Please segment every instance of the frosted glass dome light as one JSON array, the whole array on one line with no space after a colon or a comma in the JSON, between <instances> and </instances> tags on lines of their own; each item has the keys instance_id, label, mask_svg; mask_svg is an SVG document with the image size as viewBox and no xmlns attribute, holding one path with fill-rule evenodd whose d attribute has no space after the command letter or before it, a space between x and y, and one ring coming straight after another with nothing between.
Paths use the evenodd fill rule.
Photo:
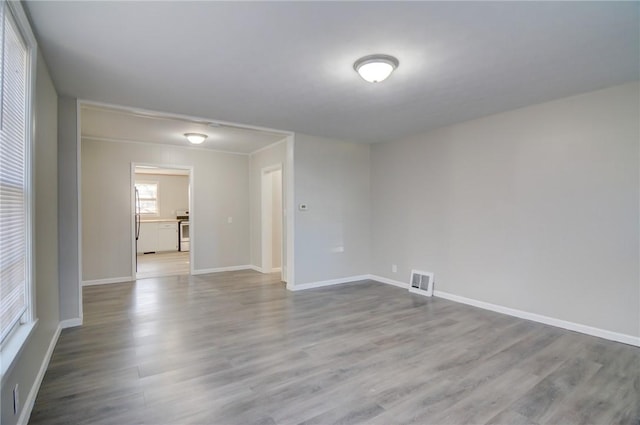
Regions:
<instances>
[{"instance_id":1,"label":"frosted glass dome light","mask_svg":"<svg viewBox=\"0 0 640 425\"><path fill-rule=\"evenodd\" d=\"M204 142L204 141L208 136L204 134L196 133L185 133L184 135L190 143L195 144L200 144Z\"/></svg>"},{"instance_id":2,"label":"frosted glass dome light","mask_svg":"<svg viewBox=\"0 0 640 425\"><path fill-rule=\"evenodd\" d=\"M368 82L375 83L380 82L388 78L393 71L398 67L399 63L395 57L387 55L376 54L363 57L357 60L354 64L354 68L363 79Z\"/></svg>"}]
</instances>

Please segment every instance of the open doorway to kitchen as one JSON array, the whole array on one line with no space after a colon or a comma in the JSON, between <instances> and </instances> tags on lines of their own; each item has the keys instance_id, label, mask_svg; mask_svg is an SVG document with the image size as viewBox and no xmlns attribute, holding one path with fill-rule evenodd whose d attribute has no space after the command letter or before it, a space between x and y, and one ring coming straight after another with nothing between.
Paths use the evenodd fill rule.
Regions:
<instances>
[{"instance_id":1,"label":"open doorway to kitchen","mask_svg":"<svg viewBox=\"0 0 640 425\"><path fill-rule=\"evenodd\" d=\"M165 216L162 211L166 205L162 182L157 189L158 217L145 216L145 221L165 219L184 221L177 225L181 244L171 249L180 259L182 267L189 266L187 274L196 275L243 269L261 269L260 190L262 167L281 163L285 190L283 197L287 212L284 216L282 269L287 283L293 285L294 258L293 239L293 157L294 135L288 132L120 106L78 101L78 172L78 263L82 286L130 282L145 276L178 272L157 269L168 264L161 261L155 265L156 270L136 270L136 263L140 258L150 261L163 258L161 249L136 247L135 166L156 167L147 169L143 180L155 180L151 175L162 169L176 169L188 174L190 194L189 205L170 208L176 212ZM145 199L147 207L154 202L154 187L145 186ZM195 145L185 136L194 132L208 136ZM175 225L166 225L166 238L176 241L170 233L176 234ZM138 243L145 244L144 234L138 233ZM149 230L138 226L139 233Z\"/></svg>"},{"instance_id":2,"label":"open doorway to kitchen","mask_svg":"<svg viewBox=\"0 0 640 425\"><path fill-rule=\"evenodd\" d=\"M165 276L191 274L191 218L190 214L191 194L191 180L192 170L187 167L132 163L131 172L132 206L133 224L132 228L133 254L132 265L136 279Z\"/></svg>"},{"instance_id":3,"label":"open doorway to kitchen","mask_svg":"<svg viewBox=\"0 0 640 425\"><path fill-rule=\"evenodd\" d=\"M284 251L283 236L283 214L284 210L283 199L283 189L282 164L277 164L262 169L261 176L261 227L262 231L261 238L262 263L261 268L263 273L269 273L280 272L281 280L285 280L284 272L282 267Z\"/></svg>"}]
</instances>

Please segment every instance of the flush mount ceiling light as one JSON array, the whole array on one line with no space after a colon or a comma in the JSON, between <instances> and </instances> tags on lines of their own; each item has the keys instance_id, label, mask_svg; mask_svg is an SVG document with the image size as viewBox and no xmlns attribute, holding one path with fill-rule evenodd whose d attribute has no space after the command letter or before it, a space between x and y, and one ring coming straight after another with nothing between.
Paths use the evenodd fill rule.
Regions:
<instances>
[{"instance_id":1,"label":"flush mount ceiling light","mask_svg":"<svg viewBox=\"0 0 640 425\"><path fill-rule=\"evenodd\" d=\"M206 134L196 133L186 133L183 135L187 138L190 143L195 144L201 144L208 137Z\"/></svg>"},{"instance_id":2,"label":"flush mount ceiling light","mask_svg":"<svg viewBox=\"0 0 640 425\"><path fill-rule=\"evenodd\" d=\"M398 67L399 62L395 57L381 54L376 54L363 57L357 60L354 64L355 71L366 81L373 83L381 82L387 78Z\"/></svg>"}]
</instances>

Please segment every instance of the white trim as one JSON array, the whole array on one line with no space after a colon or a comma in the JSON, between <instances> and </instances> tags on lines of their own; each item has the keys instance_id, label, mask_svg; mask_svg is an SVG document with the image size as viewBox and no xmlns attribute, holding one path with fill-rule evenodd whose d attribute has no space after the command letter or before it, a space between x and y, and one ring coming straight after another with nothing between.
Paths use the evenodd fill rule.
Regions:
<instances>
[{"instance_id":1,"label":"white trim","mask_svg":"<svg viewBox=\"0 0 640 425\"><path fill-rule=\"evenodd\" d=\"M563 320L524 311L498 305L472 299L441 291L433 290L433 296L504 314L553 326L609 340L623 343L635 346L640 346L640 337L615 332ZM409 284L375 275L369 275L369 279L383 283L407 289Z\"/></svg>"},{"instance_id":2,"label":"white trim","mask_svg":"<svg viewBox=\"0 0 640 425\"><path fill-rule=\"evenodd\" d=\"M77 243L78 245L77 250L78 262L77 266L78 292L78 314L81 319L83 316L83 299L82 286L83 266L82 239L83 241L82 216L82 178L81 155L81 144L82 140L81 135L81 106L80 101L76 99L76 182L77 204Z\"/></svg>"},{"instance_id":3,"label":"white trim","mask_svg":"<svg viewBox=\"0 0 640 425\"><path fill-rule=\"evenodd\" d=\"M286 137L281 140L273 143L264 147L258 149L249 153L249 155L253 155L269 149L273 148L278 145L286 142L287 140L287 138Z\"/></svg>"},{"instance_id":4,"label":"white trim","mask_svg":"<svg viewBox=\"0 0 640 425\"><path fill-rule=\"evenodd\" d=\"M250 265L249 268L250 269L260 273L265 273L261 267ZM270 273L281 272L281 268L272 268L270 272Z\"/></svg>"},{"instance_id":5,"label":"white trim","mask_svg":"<svg viewBox=\"0 0 640 425\"><path fill-rule=\"evenodd\" d=\"M131 251L133 254L131 257L131 272L132 276L136 276L137 272L136 268L137 262L136 230L137 224L136 210L135 181L135 173L136 163L131 161L130 168L130 187L131 194L130 205L131 225L130 233L131 237Z\"/></svg>"},{"instance_id":6,"label":"white trim","mask_svg":"<svg viewBox=\"0 0 640 425\"><path fill-rule=\"evenodd\" d=\"M488 310L553 326L573 331L614 341L636 346L640 346L640 337L636 337L589 326L563 320L524 311L468 298L437 290L434 290L434 296Z\"/></svg>"},{"instance_id":7,"label":"white trim","mask_svg":"<svg viewBox=\"0 0 640 425\"><path fill-rule=\"evenodd\" d=\"M25 401L17 423L19 425L27 425L39 390L54 350L62 329L61 322L54 333L40 367L38 373Z\"/></svg>"},{"instance_id":8,"label":"white trim","mask_svg":"<svg viewBox=\"0 0 640 425\"><path fill-rule=\"evenodd\" d=\"M141 179L139 180L135 177L139 174L136 172L136 168L134 165L134 194L135 192L135 185L140 184L144 184L155 185L156 189L156 198L138 198L141 200L155 200L156 206L156 213L140 213L142 219L142 216L147 217L160 217L160 205L159 201L160 193L160 180L151 180Z\"/></svg>"},{"instance_id":9,"label":"white trim","mask_svg":"<svg viewBox=\"0 0 640 425\"><path fill-rule=\"evenodd\" d=\"M399 287L404 289L408 289L409 288L409 284L405 282L398 281L386 278L381 276L375 275L369 275L369 279L382 283Z\"/></svg>"},{"instance_id":10,"label":"white trim","mask_svg":"<svg viewBox=\"0 0 640 425\"><path fill-rule=\"evenodd\" d=\"M136 267L137 256L135 234L135 170L137 166L152 166L161 169L169 169L184 170L188 171L189 185L189 203L188 208L189 212L190 242L189 240L190 275L194 275L194 249L195 245L194 240L194 226L196 217L193 213L195 209L193 207L195 202L194 195L195 191L194 186L194 173L195 167L192 165L182 165L140 162L132 161L130 170L131 200L130 212L131 216L131 250L132 254L131 261L131 271L133 278L129 280L136 280L137 276ZM167 276L172 274L158 273L155 277ZM140 279L151 277L142 275ZM117 283L115 282L104 282L107 283Z\"/></svg>"},{"instance_id":11,"label":"white trim","mask_svg":"<svg viewBox=\"0 0 640 425\"><path fill-rule=\"evenodd\" d=\"M197 150L201 151L214 152L224 154L247 156L251 153L246 153L207 148L199 147L191 145L181 145L165 143L153 142L139 141L135 140L121 139L102 137L90 136L82 136L82 139L87 140L110 143L116 143L135 144L158 146L172 147L182 149Z\"/></svg>"},{"instance_id":12,"label":"white trim","mask_svg":"<svg viewBox=\"0 0 640 425\"><path fill-rule=\"evenodd\" d=\"M3 382L12 370L16 360L19 358L28 341L36 328L38 323L38 318L33 321L28 323L18 325L17 329L14 329L7 337L0 353L0 382Z\"/></svg>"},{"instance_id":13,"label":"white trim","mask_svg":"<svg viewBox=\"0 0 640 425\"><path fill-rule=\"evenodd\" d=\"M82 326L83 321L82 317L78 318L75 318L63 320L60 323L60 327L63 329L75 327Z\"/></svg>"},{"instance_id":14,"label":"white trim","mask_svg":"<svg viewBox=\"0 0 640 425\"><path fill-rule=\"evenodd\" d=\"M0 349L4 349L5 359L0 354L0 368L3 378L26 344L27 340L37 325L36 286L36 261L35 212L37 207L35 192L36 181L35 176L36 168L35 153L36 94L37 74L38 45L22 3L18 1L1 1L0 8L4 8L3 19L6 14L15 25L18 32L23 39L28 59L26 68L24 117L25 125L25 151L24 158L25 184L24 189L26 193L24 206L26 215L25 230L25 273L24 292L26 308L18 321L19 325L6 329L8 333L0 344ZM8 367L6 357L10 357ZM11 355L6 354L11 351Z\"/></svg>"},{"instance_id":15,"label":"white trim","mask_svg":"<svg viewBox=\"0 0 640 425\"><path fill-rule=\"evenodd\" d=\"M188 197L189 205L188 204L189 212L189 260L190 262L189 267L190 275L194 275L195 263L195 259L196 239L194 231L196 224L197 214L194 214L195 210L195 165L188 166L189 172L189 199ZM178 223L179 237L180 235L180 223Z\"/></svg>"},{"instance_id":16,"label":"white trim","mask_svg":"<svg viewBox=\"0 0 640 425\"><path fill-rule=\"evenodd\" d=\"M260 182L261 192L261 206L260 210L261 222L261 268L264 273L271 273L276 270L272 267L273 262L273 213L274 209L273 200L273 172L280 171L280 187L281 193L283 193L283 163L277 163L261 168L261 178ZM282 230L283 212L282 204L278 208ZM281 239L281 263L282 261L282 246L287 242Z\"/></svg>"},{"instance_id":17,"label":"white trim","mask_svg":"<svg viewBox=\"0 0 640 425\"><path fill-rule=\"evenodd\" d=\"M223 126L227 126L242 129L268 133L286 136L293 134L292 132L284 130L279 130L266 127L257 126L213 119L189 115L173 113L169 113L141 108L131 107L115 104L86 100L82 100L82 103L90 107L98 107L118 110L138 115L143 114L150 115L150 118L166 118L191 122L196 123L214 123Z\"/></svg>"},{"instance_id":18,"label":"white trim","mask_svg":"<svg viewBox=\"0 0 640 425\"><path fill-rule=\"evenodd\" d=\"M359 281L370 280L371 275L365 274L367 275L359 275L329 280L313 282L294 286L287 283L287 289L291 291L295 291L304 290L322 287L355 282Z\"/></svg>"},{"instance_id":19,"label":"white trim","mask_svg":"<svg viewBox=\"0 0 640 425\"><path fill-rule=\"evenodd\" d=\"M286 162L283 168L283 179L285 186L283 196L285 204L283 219L286 222L282 229L286 229L286 243L283 243L283 248L286 253L286 264L282 262L282 275L281 279L287 283L287 287L295 285L294 263L295 261L295 205L294 158L295 135L293 133L287 138L286 155Z\"/></svg>"},{"instance_id":20,"label":"white trim","mask_svg":"<svg viewBox=\"0 0 640 425\"><path fill-rule=\"evenodd\" d=\"M272 194L273 180L271 173L272 166L261 168L260 179L260 209L261 225L260 229L261 239L261 268L265 274L271 272L272 262L272 215L273 209L272 202L273 198Z\"/></svg>"},{"instance_id":21,"label":"white trim","mask_svg":"<svg viewBox=\"0 0 640 425\"><path fill-rule=\"evenodd\" d=\"M199 275L213 273L232 271L247 270L255 270L255 266L249 265L240 265L236 266L233 266L213 268L192 270L192 275Z\"/></svg>"},{"instance_id":22,"label":"white trim","mask_svg":"<svg viewBox=\"0 0 640 425\"><path fill-rule=\"evenodd\" d=\"M110 278L82 281L82 286L93 286L98 285L118 283L129 282L136 280L134 276L126 276L122 277Z\"/></svg>"}]
</instances>

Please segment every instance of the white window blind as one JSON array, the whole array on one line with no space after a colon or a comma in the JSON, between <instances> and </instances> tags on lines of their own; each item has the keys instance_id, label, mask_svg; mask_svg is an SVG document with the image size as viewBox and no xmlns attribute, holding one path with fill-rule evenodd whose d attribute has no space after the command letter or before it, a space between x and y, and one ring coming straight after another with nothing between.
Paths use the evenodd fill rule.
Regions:
<instances>
[{"instance_id":1,"label":"white window blind","mask_svg":"<svg viewBox=\"0 0 640 425\"><path fill-rule=\"evenodd\" d=\"M28 302L30 245L29 240L29 142L27 134L28 108L29 49L4 1L0 6L2 22L2 51L1 76L0 147L0 343L7 336L29 307Z\"/></svg>"},{"instance_id":2,"label":"white window blind","mask_svg":"<svg viewBox=\"0 0 640 425\"><path fill-rule=\"evenodd\" d=\"M138 182L134 183L139 195L139 206L138 206L140 214L148 214L157 215L159 214L158 201L158 182Z\"/></svg>"}]
</instances>

